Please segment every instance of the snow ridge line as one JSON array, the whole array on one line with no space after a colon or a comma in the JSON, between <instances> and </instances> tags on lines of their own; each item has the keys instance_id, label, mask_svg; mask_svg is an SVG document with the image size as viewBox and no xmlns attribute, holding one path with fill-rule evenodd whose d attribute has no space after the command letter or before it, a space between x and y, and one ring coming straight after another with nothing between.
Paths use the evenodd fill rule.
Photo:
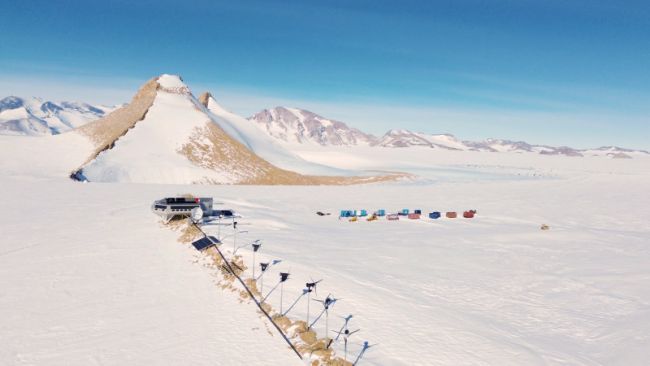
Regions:
<instances>
[{"instance_id":1,"label":"snow ridge line","mask_svg":"<svg viewBox=\"0 0 650 366\"><path fill-rule=\"evenodd\" d=\"M138 123L144 120L147 114L152 106L158 91L161 87L157 80L160 78L153 78L140 88L129 104L115 110L109 114L97 120L83 126L77 129L80 134L88 138L94 146L94 150L79 167L70 174L70 178L74 180L83 180L83 169L94 160L102 153L112 149L115 145L116 141L123 137Z\"/></svg>"},{"instance_id":2,"label":"snow ridge line","mask_svg":"<svg viewBox=\"0 0 650 366\"><path fill-rule=\"evenodd\" d=\"M213 243L215 248L223 260L228 269L232 275L234 275L260 310L274 326L283 338L300 359L303 360L303 357L283 331L261 305L255 297L249 288L237 273L233 269L229 261L225 257L221 251L216 244L209 237L196 223L192 222L196 229L198 229L209 241Z\"/></svg>"},{"instance_id":3,"label":"snow ridge line","mask_svg":"<svg viewBox=\"0 0 650 366\"><path fill-rule=\"evenodd\" d=\"M94 154L89 157L86 162L77 169L71 173L69 177L73 180L82 181L86 180L83 174L83 169L92 162L96 159L103 153L113 148L118 140L126 135L129 131L135 127L137 123L145 119L148 112L149 112L149 107L144 113L141 119L137 120L133 125L125 130L122 134L117 137L112 141L101 149L97 150Z\"/></svg>"}]
</instances>

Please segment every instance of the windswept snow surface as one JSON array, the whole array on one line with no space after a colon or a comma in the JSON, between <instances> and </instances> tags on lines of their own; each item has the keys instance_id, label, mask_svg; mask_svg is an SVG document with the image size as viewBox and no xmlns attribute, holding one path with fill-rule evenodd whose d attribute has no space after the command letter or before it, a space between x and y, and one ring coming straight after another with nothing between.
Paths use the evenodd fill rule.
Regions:
<instances>
[{"instance_id":1,"label":"windswept snow surface","mask_svg":"<svg viewBox=\"0 0 650 366\"><path fill-rule=\"evenodd\" d=\"M357 186L270 187L76 183L60 177L62 144L32 145L41 139L0 137L0 177L5 209L0 212L0 364L68 365L211 364L228 365L252 364L286 365L301 364L277 335L267 333L266 324L250 303L239 303L237 295L217 288L214 275L191 247L176 242L177 234L161 226L148 207L155 198L184 193L207 195L242 214L239 242L264 240L256 261L283 259L265 275L265 293L277 282L279 270L292 272L284 288L284 309L288 308L309 278L325 280L317 287L320 299L329 293L340 299L330 311L330 329L339 329L344 315L354 314L350 327L362 329L350 339L350 358L355 358L364 340L379 344L368 351L359 365L644 365L650 357L650 198L650 158L612 159L448 151L430 155L419 149L350 150L353 154L324 150L300 152L312 160L348 169L395 168L420 173L420 180ZM336 219L340 209L395 210L404 208L446 211L479 210L475 219L349 221ZM306 299L301 299L289 314L294 320L306 317ZM222 227L226 251L233 245L232 229ZM280 301L278 290L267 301L277 309ZM246 246L239 251L251 265L251 252ZM325 323L323 318L314 328L323 336ZM315 211L332 212L332 216L316 216ZM207 232L217 233L217 226L204 226ZM311 303L312 320L319 303ZM539 230L541 223L550 225L550 231ZM333 345L341 355L342 343Z\"/></svg>"},{"instance_id":2,"label":"windswept snow surface","mask_svg":"<svg viewBox=\"0 0 650 366\"><path fill-rule=\"evenodd\" d=\"M302 365L278 335L269 335L269 325L260 318L252 304L241 304L237 296L217 288L214 270L206 268L194 248L176 242L179 233L163 228L149 209L152 200L168 192L144 185L110 184L87 184L65 181L33 182L2 176L0 182L5 197L3 207L12 207L11 214L5 210L1 217L0 264L0 365L13 365Z\"/></svg>"}]
</instances>

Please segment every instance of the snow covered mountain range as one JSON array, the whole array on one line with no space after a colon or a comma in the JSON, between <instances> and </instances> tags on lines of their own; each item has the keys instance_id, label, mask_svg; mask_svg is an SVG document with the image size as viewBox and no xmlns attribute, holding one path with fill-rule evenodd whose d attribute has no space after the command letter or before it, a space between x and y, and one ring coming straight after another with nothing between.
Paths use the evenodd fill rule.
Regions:
<instances>
[{"instance_id":1,"label":"snow covered mountain range","mask_svg":"<svg viewBox=\"0 0 650 366\"><path fill-rule=\"evenodd\" d=\"M461 140L450 134L428 134L415 132L404 129L392 129L379 138L351 127L342 122L325 118L312 112L296 108L277 107L270 109L266 109L250 117L249 120L255 122L270 136L289 148L301 145L308 145L328 147L345 146L366 146L396 148L419 147L448 150L497 152L534 153L545 155L582 156L606 156L614 158L630 158L636 155L650 155L648 151L627 149L611 146L582 150L564 146L556 147L545 145L534 145L521 141L515 141L499 139L487 139L483 141L467 141Z\"/></svg>"},{"instance_id":2,"label":"snow covered mountain range","mask_svg":"<svg viewBox=\"0 0 650 366\"><path fill-rule=\"evenodd\" d=\"M556 147L545 145L532 145L526 142L500 139L487 139L483 141L463 141L450 134L430 134L418 133L406 130L390 130L373 144L377 146L399 148L415 146L426 147L436 149L468 151L502 152L509 153L535 153L545 155L560 155L573 157L588 156L607 156L613 158L631 158L636 155L650 155L648 151L628 149L612 146L608 146L592 149L576 149L565 146Z\"/></svg>"},{"instance_id":3,"label":"snow covered mountain range","mask_svg":"<svg viewBox=\"0 0 650 366\"><path fill-rule=\"evenodd\" d=\"M354 171L334 168L305 160L282 146L273 138L260 129L255 123L230 112L220 106L207 91L197 99L179 76L164 74L147 82L136 94L130 103L97 120L82 126L59 137L66 138L68 134L81 137L84 145L90 143L90 147L85 149L83 160L76 167L72 167L71 178L82 181L180 184L243 184L266 185L341 185L376 182L396 179L410 175L398 173Z\"/></svg>"},{"instance_id":4,"label":"snow covered mountain range","mask_svg":"<svg viewBox=\"0 0 650 366\"><path fill-rule=\"evenodd\" d=\"M55 103L34 97L26 99L14 96L10 96L0 100L0 134L21 135L49 135L62 133L81 126L89 122L102 117L117 107L104 106L100 105L94 106L86 103L68 102Z\"/></svg>"},{"instance_id":5,"label":"snow covered mountain range","mask_svg":"<svg viewBox=\"0 0 650 366\"><path fill-rule=\"evenodd\" d=\"M8 150L31 151L35 154L57 156L56 167L45 167L77 180L97 182L114 182L179 184L332 185L354 184L397 179L405 174L362 172L332 168L306 161L279 145L252 122L223 110L207 93L198 100L179 76L165 74L150 80L141 87L129 103L110 112L82 104L63 104L79 112L76 116L92 113L101 117L91 122L81 118L65 120L68 132L63 127L54 129L54 123L64 121L60 116L70 116L63 108L44 103L26 102L19 98L6 98L5 105L7 114L26 116L23 120L11 119L9 126L27 129L11 129L13 134L46 135L39 138L21 139L4 136L2 146Z\"/></svg>"},{"instance_id":6,"label":"snow covered mountain range","mask_svg":"<svg viewBox=\"0 0 650 366\"><path fill-rule=\"evenodd\" d=\"M255 122L270 136L287 143L296 143L300 144L309 143L327 146L358 145L374 143L376 137L349 126L342 122L328 119L309 111L295 108L276 107L271 109L266 109L252 116L248 119Z\"/></svg>"},{"instance_id":7,"label":"snow covered mountain range","mask_svg":"<svg viewBox=\"0 0 650 366\"><path fill-rule=\"evenodd\" d=\"M248 118L241 117L220 106L211 94L205 94L201 102L206 111L229 136L274 164L291 168L299 167L310 173L323 172L324 166L316 167L293 153L292 149L350 147L357 146L396 148L422 147L441 150L472 151L511 153L529 153L575 157L588 156L604 156L612 158L631 158L635 156L650 156L650 152L610 146L588 149L577 149L565 146L536 145L525 142L491 138L481 141L462 140L450 134L430 134L401 129L393 129L378 137L349 126L343 122L326 118L307 110L280 106L263 110ZM84 103L63 102L59 104L35 98L27 99L11 96L0 100L0 134L36 136L58 134L77 128L105 116L118 107L95 106Z\"/></svg>"}]
</instances>

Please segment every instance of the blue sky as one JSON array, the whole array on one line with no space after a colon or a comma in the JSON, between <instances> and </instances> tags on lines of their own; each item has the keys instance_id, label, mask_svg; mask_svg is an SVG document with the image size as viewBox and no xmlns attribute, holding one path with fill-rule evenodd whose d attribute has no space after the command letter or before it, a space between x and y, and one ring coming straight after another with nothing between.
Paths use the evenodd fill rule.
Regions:
<instances>
[{"instance_id":1,"label":"blue sky","mask_svg":"<svg viewBox=\"0 0 650 366\"><path fill-rule=\"evenodd\" d=\"M34 95L56 100L71 99L107 104L127 102L141 83L161 73L179 73L196 93L210 89L225 107L244 115L281 104L310 109L327 117L338 119L378 135L390 128L405 128L428 133L453 133L466 140L493 137L526 140L530 142L585 147L609 144L650 149L650 6L648 2L499 0L489 1L456 0L452 1L307 1L60 1L5 1L0 17L0 95Z\"/></svg>"}]
</instances>

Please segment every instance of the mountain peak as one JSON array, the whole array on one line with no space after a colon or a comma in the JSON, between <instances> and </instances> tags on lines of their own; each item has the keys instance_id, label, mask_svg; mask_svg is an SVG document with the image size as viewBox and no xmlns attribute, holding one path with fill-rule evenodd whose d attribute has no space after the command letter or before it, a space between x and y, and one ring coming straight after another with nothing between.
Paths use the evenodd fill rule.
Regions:
<instances>
[{"instance_id":1,"label":"mountain peak","mask_svg":"<svg viewBox=\"0 0 650 366\"><path fill-rule=\"evenodd\" d=\"M208 107L210 100L214 100L214 98L210 92L203 92L198 98L199 102L205 107Z\"/></svg>"},{"instance_id":2,"label":"mountain peak","mask_svg":"<svg viewBox=\"0 0 650 366\"><path fill-rule=\"evenodd\" d=\"M266 109L252 116L248 119L255 122L269 135L285 142L302 144L311 143L323 146L360 145L369 145L377 139L373 136L357 129L352 128L342 122L325 118L315 113L306 110L290 107L278 106L271 109Z\"/></svg>"},{"instance_id":3,"label":"mountain peak","mask_svg":"<svg viewBox=\"0 0 650 366\"><path fill-rule=\"evenodd\" d=\"M99 118L113 108L107 107L97 108L84 103L76 103L64 102L59 104L36 97L26 98L15 96L10 96L0 100L0 134L37 136L63 133Z\"/></svg>"},{"instance_id":4,"label":"mountain peak","mask_svg":"<svg viewBox=\"0 0 650 366\"><path fill-rule=\"evenodd\" d=\"M189 88L183 81L181 77L177 75L163 74L154 79L157 81L158 87L157 89L168 93L189 95L191 92Z\"/></svg>"},{"instance_id":5,"label":"mountain peak","mask_svg":"<svg viewBox=\"0 0 650 366\"><path fill-rule=\"evenodd\" d=\"M14 109L22 107L25 103L25 99L15 96L9 96L0 100L0 112L4 111L5 110Z\"/></svg>"},{"instance_id":6,"label":"mountain peak","mask_svg":"<svg viewBox=\"0 0 650 366\"><path fill-rule=\"evenodd\" d=\"M214 111L220 113L233 114L217 102L213 95L209 92L205 92L200 95L198 99L199 103L209 110Z\"/></svg>"},{"instance_id":7,"label":"mountain peak","mask_svg":"<svg viewBox=\"0 0 650 366\"><path fill-rule=\"evenodd\" d=\"M250 132L245 123L256 129L253 123L244 119L242 126L232 126L239 124L232 116L219 113L212 108L215 103L210 93L203 93L198 102L178 77L164 75L151 80L140 89L130 104L115 111L108 116L83 127L78 131L94 143L94 150L88 158L72 175L75 179L87 179L92 181L189 184L194 183L227 184L346 184L394 179L398 176L355 177L351 176L326 177L305 175L280 168L256 154L251 147L253 138L247 140L246 131ZM274 148L268 143L267 149Z\"/></svg>"}]
</instances>

